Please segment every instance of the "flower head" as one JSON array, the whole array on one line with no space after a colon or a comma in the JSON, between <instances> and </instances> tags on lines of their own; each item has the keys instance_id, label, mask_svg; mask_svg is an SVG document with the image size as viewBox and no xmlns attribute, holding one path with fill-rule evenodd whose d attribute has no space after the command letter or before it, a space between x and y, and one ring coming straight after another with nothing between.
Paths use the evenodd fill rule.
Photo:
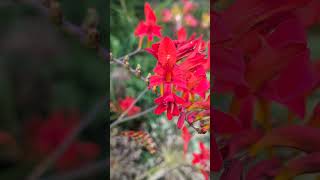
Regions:
<instances>
[{"instance_id":1,"label":"flower head","mask_svg":"<svg viewBox=\"0 0 320 180\"><path fill-rule=\"evenodd\" d=\"M156 16L149 3L145 3L144 9L145 19L146 17L145 21L140 21L135 30L134 35L138 37L142 37L147 36L149 41L152 41L154 36L161 38L161 28L160 26L156 24L157 19Z\"/></svg>"},{"instance_id":2,"label":"flower head","mask_svg":"<svg viewBox=\"0 0 320 180\"><path fill-rule=\"evenodd\" d=\"M177 116L180 114L180 110L178 106L179 105L181 105L185 103L184 100L175 94L167 90L164 94L164 95L154 100L154 102L158 105L154 112L155 114L159 115L166 111L168 120L171 120L173 116Z\"/></svg>"}]
</instances>

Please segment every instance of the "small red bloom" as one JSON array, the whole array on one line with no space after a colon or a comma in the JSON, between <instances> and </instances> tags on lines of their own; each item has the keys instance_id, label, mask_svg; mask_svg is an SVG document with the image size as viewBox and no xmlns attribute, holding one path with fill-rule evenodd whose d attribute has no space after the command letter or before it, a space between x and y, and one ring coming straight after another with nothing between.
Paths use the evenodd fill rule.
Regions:
<instances>
[{"instance_id":1,"label":"small red bloom","mask_svg":"<svg viewBox=\"0 0 320 180\"><path fill-rule=\"evenodd\" d=\"M159 115L166 111L168 120L171 120L173 116L177 116L181 113L180 112L178 105L181 105L185 103L183 99L178 96L170 91L167 90L164 94L164 95L154 100L154 102L158 105L154 112L155 114Z\"/></svg>"},{"instance_id":2,"label":"small red bloom","mask_svg":"<svg viewBox=\"0 0 320 180\"><path fill-rule=\"evenodd\" d=\"M197 4L191 1L187 0L182 0L182 2L184 7L183 8L183 12L184 14L188 13L196 8L197 8Z\"/></svg>"},{"instance_id":3,"label":"small red bloom","mask_svg":"<svg viewBox=\"0 0 320 180\"><path fill-rule=\"evenodd\" d=\"M193 153L193 159L192 163L193 165L200 164L202 166L207 166L207 164L210 159L210 153L209 149L206 148L203 142L199 142L199 147L201 151L199 154Z\"/></svg>"},{"instance_id":4,"label":"small red bloom","mask_svg":"<svg viewBox=\"0 0 320 180\"><path fill-rule=\"evenodd\" d=\"M210 158L210 153L209 149L206 148L203 142L202 143L200 140L199 145L201 152L199 154L193 153L193 159L192 164L194 165L199 164L200 166L200 170L201 172L204 176L206 180L208 179L208 173Z\"/></svg>"},{"instance_id":5,"label":"small red bloom","mask_svg":"<svg viewBox=\"0 0 320 180\"><path fill-rule=\"evenodd\" d=\"M162 15L163 18L162 19L163 22L167 22L171 21L173 16L170 10L170 9L165 8L164 10L163 8Z\"/></svg>"},{"instance_id":6,"label":"small red bloom","mask_svg":"<svg viewBox=\"0 0 320 180\"><path fill-rule=\"evenodd\" d=\"M190 14L187 14L184 18L184 20L186 24L187 25L192 27L196 27L198 25L198 21L195 17Z\"/></svg>"},{"instance_id":7,"label":"small red bloom","mask_svg":"<svg viewBox=\"0 0 320 180\"><path fill-rule=\"evenodd\" d=\"M156 20L156 16L149 3L145 3L144 11L145 17L146 18L145 21L140 21L135 30L134 34L138 37L142 37L147 36L149 41L152 41L154 36L161 38L161 28L160 26L156 24L157 18Z\"/></svg>"},{"instance_id":8,"label":"small red bloom","mask_svg":"<svg viewBox=\"0 0 320 180\"><path fill-rule=\"evenodd\" d=\"M131 105L135 100L134 98L130 97L126 97L125 99L121 100L120 100L119 104L122 112L126 111ZM140 110L140 107L136 106L133 106L128 112L128 116L131 116L140 112L141 108Z\"/></svg>"}]
</instances>

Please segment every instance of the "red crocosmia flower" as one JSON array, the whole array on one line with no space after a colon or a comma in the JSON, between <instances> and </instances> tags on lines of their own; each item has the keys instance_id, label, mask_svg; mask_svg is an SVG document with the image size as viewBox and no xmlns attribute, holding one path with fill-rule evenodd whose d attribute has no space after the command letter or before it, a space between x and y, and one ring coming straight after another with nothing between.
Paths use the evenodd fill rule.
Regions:
<instances>
[{"instance_id":1,"label":"red crocosmia flower","mask_svg":"<svg viewBox=\"0 0 320 180\"><path fill-rule=\"evenodd\" d=\"M135 100L134 98L130 97L126 97L125 99L121 100L120 100L119 104L122 112L126 111L131 105ZM140 110L140 107L136 106L133 106L128 112L128 116L131 116L140 112L141 108Z\"/></svg>"},{"instance_id":2,"label":"red crocosmia flower","mask_svg":"<svg viewBox=\"0 0 320 180\"><path fill-rule=\"evenodd\" d=\"M158 62L154 70L155 74L155 75L151 76L150 79L149 87L152 87L160 85L163 87L166 84L172 84L182 88L185 88L185 81L182 72L179 67L176 63L177 59L177 55L176 48L174 44L170 38L166 37L161 41L157 51L157 58ZM162 89L161 95L163 94L163 90Z\"/></svg>"},{"instance_id":3,"label":"red crocosmia flower","mask_svg":"<svg viewBox=\"0 0 320 180\"><path fill-rule=\"evenodd\" d=\"M170 91L166 90L166 91L163 96L157 98L153 101L158 105L157 107L154 111L155 114L159 115L166 111L168 120L171 120L173 116L177 116L180 115L180 110L178 106L178 105L182 105L186 102L184 100L175 94Z\"/></svg>"},{"instance_id":4,"label":"red crocosmia flower","mask_svg":"<svg viewBox=\"0 0 320 180\"><path fill-rule=\"evenodd\" d=\"M200 164L200 165L205 167L206 166L207 166L208 161L210 158L210 153L209 149L206 148L203 142L200 141L199 143L199 147L201 152L199 154L193 153L193 159L192 164L197 165L195 164Z\"/></svg>"},{"instance_id":5,"label":"red crocosmia flower","mask_svg":"<svg viewBox=\"0 0 320 180\"><path fill-rule=\"evenodd\" d=\"M199 154L193 153L193 159L192 164L194 165L199 164L200 166L201 173L203 174L206 180L208 179L209 162L210 158L210 153L209 149L206 148L203 142L200 141L199 144L200 150L201 152Z\"/></svg>"},{"instance_id":6,"label":"red crocosmia flower","mask_svg":"<svg viewBox=\"0 0 320 180\"><path fill-rule=\"evenodd\" d=\"M33 160L37 159L40 160L47 156L55 150L64 140L69 134L72 130L79 122L79 118L78 114L74 113L55 112L48 118L44 120L39 118L34 117L31 121L27 121L25 128L26 145L29 156L27 156ZM65 152L58 160L55 166L58 170L62 171L77 168L85 164L95 160L98 156L100 152L100 147L96 144L90 142L86 142L78 140L75 140Z\"/></svg>"},{"instance_id":7,"label":"red crocosmia flower","mask_svg":"<svg viewBox=\"0 0 320 180\"><path fill-rule=\"evenodd\" d=\"M184 142L184 148L183 146L184 152L184 156L185 156L188 150L188 146L190 141L192 137L192 136L187 127L185 125L182 129L182 133L181 136Z\"/></svg>"},{"instance_id":8,"label":"red crocosmia flower","mask_svg":"<svg viewBox=\"0 0 320 180\"><path fill-rule=\"evenodd\" d=\"M156 16L149 3L145 3L144 11L145 15L145 21L140 21L135 30L134 34L137 36L141 38L142 37L147 36L149 41L152 41L154 36L161 38L161 28L160 26L156 24L157 18L156 20Z\"/></svg>"},{"instance_id":9,"label":"red crocosmia flower","mask_svg":"<svg viewBox=\"0 0 320 180\"><path fill-rule=\"evenodd\" d=\"M199 24L197 19L190 14L188 14L184 17L184 21L187 26L195 27Z\"/></svg>"},{"instance_id":10,"label":"red crocosmia flower","mask_svg":"<svg viewBox=\"0 0 320 180\"><path fill-rule=\"evenodd\" d=\"M164 10L163 8L162 14L162 18L163 16L162 21L166 23L167 22L171 21L173 17L173 16L170 9L165 8Z\"/></svg>"}]
</instances>

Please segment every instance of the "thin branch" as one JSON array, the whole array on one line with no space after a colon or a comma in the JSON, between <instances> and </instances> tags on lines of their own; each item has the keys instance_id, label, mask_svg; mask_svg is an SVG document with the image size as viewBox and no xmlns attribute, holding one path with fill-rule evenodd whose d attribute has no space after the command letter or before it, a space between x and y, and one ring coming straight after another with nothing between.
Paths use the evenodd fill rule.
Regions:
<instances>
[{"instance_id":1,"label":"thin branch","mask_svg":"<svg viewBox=\"0 0 320 180\"><path fill-rule=\"evenodd\" d=\"M131 52L126 55L116 59L123 61L123 60L127 55L127 57L131 57L141 52L143 52L143 49L139 48L137 48L137 49L132 52Z\"/></svg>"},{"instance_id":2,"label":"thin branch","mask_svg":"<svg viewBox=\"0 0 320 180\"><path fill-rule=\"evenodd\" d=\"M75 127L61 144L57 147L53 153L49 155L46 159L41 162L36 166L27 179L30 180L34 180L38 179L42 175L51 167L66 150L72 143L79 134L92 122L97 119L97 115L101 110L107 106L106 100L104 98L101 102L101 100L95 104L95 105L89 112L84 119L82 119L79 125Z\"/></svg>"},{"instance_id":3,"label":"thin branch","mask_svg":"<svg viewBox=\"0 0 320 180\"><path fill-rule=\"evenodd\" d=\"M137 70L132 68L133 67L127 67L127 66L124 61L124 58L126 57L130 57L137 54L143 50L140 49L138 49L134 51L124 56L124 57L118 58L111 57L110 60L110 62L113 62L123 67L123 68L127 68L129 72L136 76L142 80L146 82L147 78L146 78L141 75L137 76Z\"/></svg>"},{"instance_id":4,"label":"thin branch","mask_svg":"<svg viewBox=\"0 0 320 180\"><path fill-rule=\"evenodd\" d=\"M123 123L133 120L145 115L146 114L152 111L157 107L155 106L153 107L152 107L141 112L132 116L126 117L128 118L123 118L122 120L114 121L110 126L110 128L112 128L117 125Z\"/></svg>"},{"instance_id":5,"label":"thin branch","mask_svg":"<svg viewBox=\"0 0 320 180\"><path fill-rule=\"evenodd\" d=\"M108 164L106 160L101 160L99 161L89 165L87 165L79 169L69 172L61 174L51 176L41 179L42 180L67 180L84 179L82 178L93 176L98 174L102 172L105 172L107 168L107 164Z\"/></svg>"}]
</instances>

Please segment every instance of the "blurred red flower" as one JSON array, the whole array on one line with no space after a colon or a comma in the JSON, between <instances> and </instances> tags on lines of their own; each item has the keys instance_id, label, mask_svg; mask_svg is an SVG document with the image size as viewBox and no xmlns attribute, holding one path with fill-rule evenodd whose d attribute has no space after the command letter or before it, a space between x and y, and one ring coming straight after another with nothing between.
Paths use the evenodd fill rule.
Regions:
<instances>
[{"instance_id":1,"label":"blurred red flower","mask_svg":"<svg viewBox=\"0 0 320 180\"><path fill-rule=\"evenodd\" d=\"M25 126L26 148L27 151L30 156L31 160L40 160L51 154L64 140L69 134L72 130L79 122L79 115L75 113L66 113L59 111L54 113L46 119L41 119L35 116L31 121L27 121ZM54 167L58 170L61 171L77 168L90 162L96 159L100 153L100 148L97 144L83 141L79 140L75 140L65 152L58 160Z\"/></svg>"},{"instance_id":2,"label":"blurred red flower","mask_svg":"<svg viewBox=\"0 0 320 180\"><path fill-rule=\"evenodd\" d=\"M135 99L131 97L127 97L124 99L119 101L120 108L122 112L126 111L131 105L135 100ZM141 111L140 107L134 105L128 112L128 114L127 112L128 116L131 116L140 112Z\"/></svg>"},{"instance_id":3,"label":"blurred red flower","mask_svg":"<svg viewBox=\"0 0 320 180\"><path fill-rule=\"evenodd\" d=\"M199 147L201 152L199 154L193 153L193 159L192 164L194 165L199 164L201 169L201 172L204 176L206 180L208 179L209 173L207 172L209 167L210 153L209 149L206 148L203 142L200 141L199 143Z\"/></svg>"}]
</instances>

